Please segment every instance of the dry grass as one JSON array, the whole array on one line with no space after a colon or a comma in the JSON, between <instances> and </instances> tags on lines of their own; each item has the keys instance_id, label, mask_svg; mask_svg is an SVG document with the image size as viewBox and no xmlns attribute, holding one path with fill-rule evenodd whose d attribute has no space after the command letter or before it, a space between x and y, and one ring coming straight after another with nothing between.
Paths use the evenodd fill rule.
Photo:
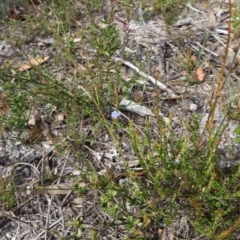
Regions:
<instances>
[{"instance_id":1,"label":"dry grass","mask_svg":"<svg viewBox=\"0 0 240 240\"><path fill-rule=\"evenodd\" d=\"M2 30L0 52L1 127L0 158L0 204L0 218L1 238L50 239L239 239L239 233L239 136L238 132L239 110L239 79L236 64L238 47L233 50L238 32L237 7L232 11L234 36L226 30L227 35L217 35L217 29L224 24L229 14L216 12L210 15L205 3L185 6L182 1L178 1L182 14L179 20L173 27L164 23L175 14L172 1L161 1L154 4L141 1L66 1L58 0L49 2L21 1L13 6L6 1L5 17L0 24ZM205 24L211 15L211 27ZM210 10L215 11L215 6L209 6ZM161 12L156 7L161 3Z\"/></svg>"}]
</instances>

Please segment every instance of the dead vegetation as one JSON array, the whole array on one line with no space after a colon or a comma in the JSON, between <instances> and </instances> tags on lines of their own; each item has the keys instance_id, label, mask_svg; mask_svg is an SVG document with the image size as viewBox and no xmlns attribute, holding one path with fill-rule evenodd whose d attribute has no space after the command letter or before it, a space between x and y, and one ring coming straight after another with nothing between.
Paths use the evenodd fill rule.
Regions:
<instances>
[{"instance_id":1,"label":"dead vegetation","mask_svg":"<svg viewBox=\"0 0 240 240\"><path fill-rule=\"evenodd\" d=\"M0 109L1 113L0 172L0 217L1 239L216 239L239 239L239 165L240 161L239 136L239 37L238 4L231 6L225 1L177 2L182 11L172 26L165 22L175 14L171 1L148 2L142 1L61 1L37 2L30 0L17 3L6 1L2 12L0 56ZM168 3L160 12L157 4Z\"/></svg>"}]
</instances>

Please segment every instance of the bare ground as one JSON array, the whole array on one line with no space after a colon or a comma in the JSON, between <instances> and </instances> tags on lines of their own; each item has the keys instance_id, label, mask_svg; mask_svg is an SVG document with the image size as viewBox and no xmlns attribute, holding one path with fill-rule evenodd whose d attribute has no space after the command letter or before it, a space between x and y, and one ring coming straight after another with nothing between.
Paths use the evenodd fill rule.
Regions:
<instances>
[{"instance_id":1,"label":"bare ground","mask_svg":"<svg viewBox=\"0 0 240 240\"><path fill-rule=\"evenodd\" d=\"M112 220L99 206L100 191L90 191L84 197L80 197L71 190L76 179L87 161L101 174L105 174L111 165L115 165L118 170L112 173L112 178L119 179L124 169L123 161L109 135L106 130L95 136L94 145L90 147L88 143L80 148L75 146L75 142L68 138L63 116L61 112L45 106L39 109L33 109L35 118L40 117L39 122L33 124L41 129L41 135L36 144L29 144L27 140L31 139L33 132L21 132L13 131L10 126L2 132L2 139L0 145L0 172L6 186L13 180L13 184L19 191L14 191L16 203L10 212L6 206L2 205L0 215L0 239L58 239L62 236L68 237L75 232L75 228L65 223L75 220L82 220L81 237L90 237L91 233L98 239L122 239L127 231L120 225L115 233L115 228L111 226ZM114 6L114 24L119 30L123 51L118 51L114 54L113 60L122 62L122 81L127 81L134 76L144 84L133 84L130 94L133 101L145 106L149 110L154 112L156 98L159 102L160 116L169 122L169 115L173 115L173 124L175 133L180 136L185 137L186 131L183 122L188 120L192 114L196 115L203 127L209 111L209 100L213 96L216 86L216 81L223 59L223 54L226 42L228 14L228 4L223 1L199 1L202 3L188 4L176 24L167 27L162 18L161 14L157 14L144 21L140 7L129 17L120 4L111 5L106 4L105 8L96 19L96 24L101 24L101 19L111 12ZM226 117L226 102L229 97L229 89L237 89L240 83L239 68L235 67L229 76L216 112L215 121L216 127L224 121L226 127L219 146L219 167L225 167L232 164L237 164L235 160L239 158L240 152L239 145L236 145L234 130L239 125L238 121ZM151 227L145 235L146 239L173 239L177 236L187 239L205 239L197 233L192 233L192 227L187 223L185 215L181 213L169 227L165 227L160 224ZM25 42L20 49L30 53L35 50L38 55L50 56L56 49L50 36L43 38L25 36ZM124 123L133 120L138 129L144 132L145 121L150 121L152 136L157 135L156 119L151 116L140 116L136 112L124 111L120 120ZM20 59L18 46L9 41L2 42L0 50L2 66L10 60L20 63L25 59ZM123 155L132 167L138 166L140 171L139 163L130 146L129 140L126 135L125 128L119 134L119 140L123 148ZM53 59L45 63L51 65L56 77L67 82L66 66L54 69ZM50 174L49 181L45 180L44 185L59 190L30 190L34 187L42 185L41 174ZM91 123L86 120L81 126L77 126L75 130L85 135L91 134ZM232 37L227 67L231 69L231 64L234 54L234 48L240 39ZM78 50L83 52L90 59L95 53L91 46L83 46L80 42ZM53 145L61 134L62 142L68 143L70 147L63 152ZM4 31L17 31L13 34L24 34L21 28L9 29L2 22L0 28ZM228 157L226 149L233 146L235 150L235 158ZM152 76L156 81L160 81L163 85L159 86L149 81L148 76ZM88 24L88 19L80 17L79 22L84 25ZM81 179L79 186L83 187L88 183ZM199 74L198 70L204 74L203 80ZM239 239L239 232L234 236ZM128 211L137 212L134 208ZM133 66L138 66L139 71Z\"/></svg>"}]
</instances>

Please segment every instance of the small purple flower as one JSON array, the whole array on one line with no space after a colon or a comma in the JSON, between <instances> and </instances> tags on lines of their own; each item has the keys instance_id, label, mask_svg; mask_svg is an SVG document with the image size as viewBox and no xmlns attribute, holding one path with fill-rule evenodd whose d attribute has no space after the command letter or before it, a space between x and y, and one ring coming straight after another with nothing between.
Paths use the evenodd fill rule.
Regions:
<instances>
[{"instance_id":1,"label":"small purple flower","mask_svg":"<svg viewBox=\"0 0 240 240\"><path fill-rule=\"evenodd\" d=\"M111 114L112 119L114 119L114 120L121 116L121 113L118 111L113 111Z\"/></svg>"}]
</instances>

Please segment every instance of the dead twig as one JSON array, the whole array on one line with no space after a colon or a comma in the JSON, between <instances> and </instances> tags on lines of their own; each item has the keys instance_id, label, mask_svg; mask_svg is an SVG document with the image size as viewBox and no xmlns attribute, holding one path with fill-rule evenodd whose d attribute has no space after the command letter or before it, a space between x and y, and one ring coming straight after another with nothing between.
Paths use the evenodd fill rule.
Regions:
<instances>
[{"instance_id":1,"label":"dead twig","mask_svg":"<svg viewBox=\"0 0 240 240\"><path fill-rule=\"evenodd\" d=\"M46 229L45 234L45 239L47 240L48 238L48 232L49 222L49 218L51 211L52 203L53 199L53 195L52 194L50 199L48 199L48 209L46 221L45 228Z\"/></svg>"},{"instance_id":2,"label":"dead twig","mask_svg":"<svg viewBox=\"0 0 240 240\"><path fill-rule=\"evenodd\" d=\"M207 130L210 132L208 134L209 138L210 138L213 132L214 121L214 117L216 108L219 98L220 98L222 89L225 82L223 78L224 74L227 64L227 59L229 48L231 36L231 21L228 21L228 32L225 49L224 57L219 75L216 82L218 84L217 85L213 100L214 101L210 102L210 110L206 123L199 139L199 145L196 147L199 148L202 146L203 142L202 140ZM229 0L229 19L231 19L232 13L232 7L231 0Z\"/></svg>"},{"instance_id":3,"label":"dead twig","mask_svg":"<svg viewBox=\"0 0 240 240\"><path fill-rule=\"evenodd\" d=\"M55 222L49 226L49 230L56 226L61 220L62 222L62 218L59 219ZM35 238L33 239L35 240L39 240L42 235L44 235L44 234L46 230L44 230Z\"/></svg>"},{"instance_id":4,"label":"dead twig","mask_svg":"<svg viewBox=\"0 0 240 240\"><path fill-rule=\"evenodd\" d=\"M151 76L141 71L140 70L140 69L136 67L136 66L131 63L120 58L115 57L114 60L117 62L121 62L125 65L129 67L135 71L140 75L146 78L147 79L153 84L157 85L161 90L165 91L172 97L176 97L176 94L170 89L165 85Z\"/></svg>"}]
</instances>

